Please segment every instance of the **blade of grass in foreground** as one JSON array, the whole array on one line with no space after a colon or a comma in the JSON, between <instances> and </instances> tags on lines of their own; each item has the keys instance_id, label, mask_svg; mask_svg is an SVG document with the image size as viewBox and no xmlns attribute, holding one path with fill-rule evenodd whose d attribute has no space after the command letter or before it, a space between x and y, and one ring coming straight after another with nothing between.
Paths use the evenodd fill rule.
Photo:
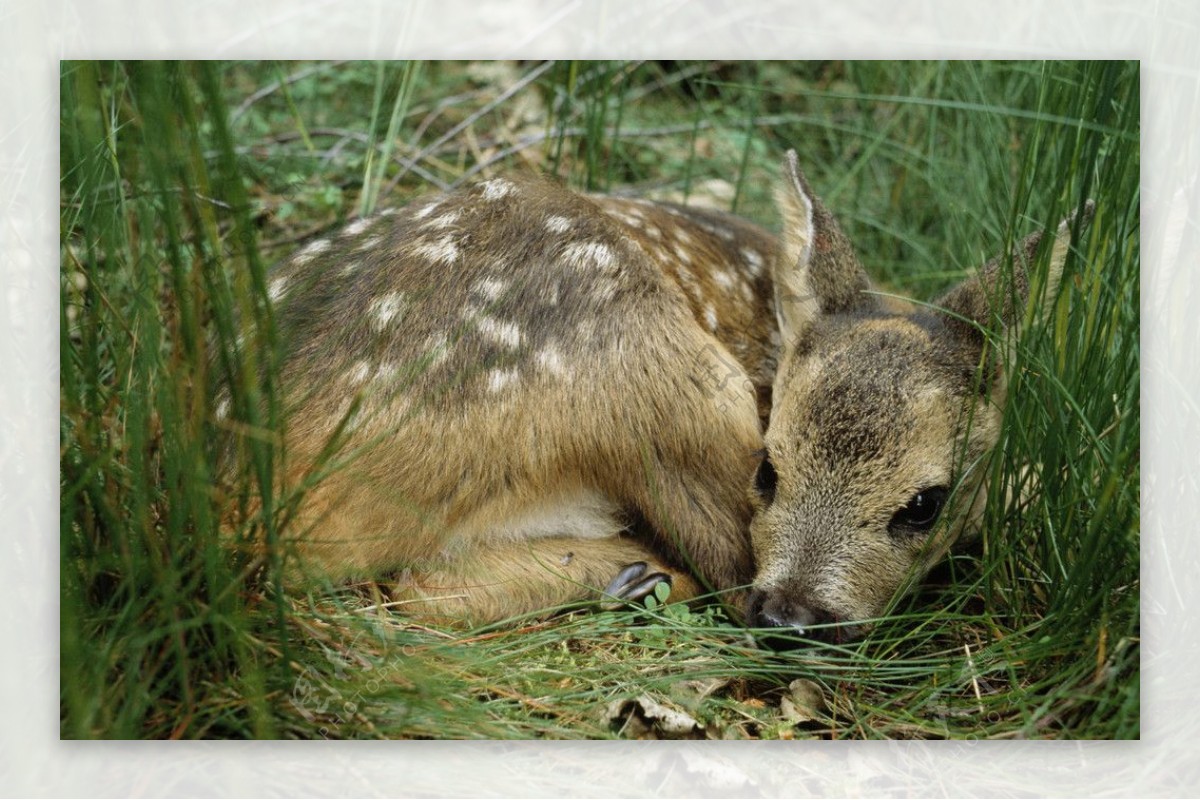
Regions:
<instances>
[{"instance_id":1,"label":"blade of grass in foreground","mask_svg":"<svg viewBox=\"0 0 1200 800\"><path fill-rule=\"evenodd\" d=\"M222 229L226 217L219 197L244 198L237 172L209 173L204 157L211 128L198 109L196 71L212 87L216 66L144 62L125 65L63 64L63 194L73 209L63 223L62 456L63 736L150 737L212 735L273 735L273 711L265 704L265 678L256 633L266 622L249 611L255 595L220 543L213 421L207 398L207 319L233 316L229 296L212 293L213 276L227 254ZM213 685L223 685L244 699L236 715L213 705ZM253 237L242 228L240 259L253 252Z\"/></svg>"}]
</instances>

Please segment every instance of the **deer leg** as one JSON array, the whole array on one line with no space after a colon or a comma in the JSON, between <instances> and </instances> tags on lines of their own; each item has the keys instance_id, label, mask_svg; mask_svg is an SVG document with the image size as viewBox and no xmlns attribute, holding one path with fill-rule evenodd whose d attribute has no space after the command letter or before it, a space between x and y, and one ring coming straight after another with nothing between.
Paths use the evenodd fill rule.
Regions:
<instances>
[{"instance_id":1,"label":"deer leg","mask_svg":"<svg viewBox=\"0 0 1200 800\"><path fill-rule=\"evenodd\" d=\"M685 600L698 595L699 587L690 576L663 563L652 551L632 537L622 535L601 539L550 537L498 544L490 542L477 543L448 558L407 570L393 592L397 611L432 622L477 625L574 603L596 600L634 601L650 593L660 581L671 583L671 600Z\"/></svg>"}]
</instances>

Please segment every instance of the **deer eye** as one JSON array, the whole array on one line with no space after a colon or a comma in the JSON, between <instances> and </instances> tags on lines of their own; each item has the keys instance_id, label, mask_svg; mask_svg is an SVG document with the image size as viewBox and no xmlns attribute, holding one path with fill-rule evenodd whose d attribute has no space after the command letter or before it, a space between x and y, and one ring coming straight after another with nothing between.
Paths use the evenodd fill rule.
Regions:
<instances>
[{"instance_id":1,"label":"deer eye","mask_svg":"<svg viewBox=\"0 0 1200 800\"><path fill-rule=\"evenodd\" d=\"M761 461L755 476L755 489L762 499L768 504L774 501L777 481L777 474L768 454L764 454L763 460Z\"/></svg>"},{"instance_id":2,"label":"deer eye","mask_svg":"<svg viewBox=\"0 0 1200 800\"><path fill-rule=\"evenodd\" d=\"M946 487L933 487L922 490L913 496L903 508L896 512L889 524L889 531L895 534L926 531L933 527L940 515L949 492Z\"/></svg>"}]
</instances>

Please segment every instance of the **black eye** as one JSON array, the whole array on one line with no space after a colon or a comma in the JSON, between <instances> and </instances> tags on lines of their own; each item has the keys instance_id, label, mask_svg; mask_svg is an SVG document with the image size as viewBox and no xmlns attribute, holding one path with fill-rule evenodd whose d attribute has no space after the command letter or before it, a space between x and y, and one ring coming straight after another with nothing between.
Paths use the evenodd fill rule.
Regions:
<instances>
[{"instance_id":1,"label":"black eye","mask_svg":"<svg viewBox=\"0 0 1200 800\"><path fill-rule=\"evenodd\" d=\"M936 522L943 508L949 492L946 487L932 487L919 492L911 498L907 505L894 515L888 527L892 533L921 532L929 530Z\"/></svg>"},{"instance_id":2,"label":"black eye","mask_svg":"<svg viewBox=\"0 0 1200 800\"><path fill-rule=\"evenodd\" d=\"M755 489L767 504L774 501L777 479L777 475L769 455L765 455L760 464L755 477Z\"/></svg>"}]
</instances>

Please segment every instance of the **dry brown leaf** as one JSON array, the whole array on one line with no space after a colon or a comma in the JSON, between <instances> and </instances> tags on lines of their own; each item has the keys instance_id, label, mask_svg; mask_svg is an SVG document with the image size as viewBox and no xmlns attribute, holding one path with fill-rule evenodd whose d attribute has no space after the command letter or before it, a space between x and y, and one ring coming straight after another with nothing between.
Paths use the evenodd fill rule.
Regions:
<instances>
[{"instance_id":1,"label":"dry brown leaf","mask_svg":"<svg viewBox=\"0 0 1200 800\"><path fill-rule=\"evenodd\" d=\"M636 699L622 698L611 702L605 711L605 721L613 728L638 738L673 739L702 739L707 737L704 729L692 716L681 710L643 694Z\"/></svg>"},{"instance_id":2,"label":"dry brown leaf","mask_svg":"<svg viewBox=\"0 0 1200 800\"><path fill-rule=\"evenodd\" d=\"M797 679L790 682L788 693L781 698L780 705L781 714L785 720L796 724L818 720L824 716L827 708L823 692L819 684L807 679Z\"/></svg>"}]
</instances>

